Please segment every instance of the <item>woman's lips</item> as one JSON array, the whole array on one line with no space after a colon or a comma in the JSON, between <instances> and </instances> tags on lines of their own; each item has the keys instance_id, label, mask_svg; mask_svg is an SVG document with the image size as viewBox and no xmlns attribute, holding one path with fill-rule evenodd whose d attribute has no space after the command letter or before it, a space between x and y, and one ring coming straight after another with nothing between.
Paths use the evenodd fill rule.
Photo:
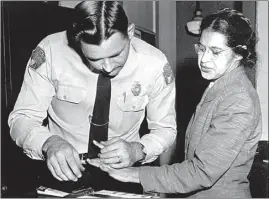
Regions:
<instances>
[{"instance_id":1,"label":"woman's lips","mask_svg":"<svg viewBox=\"0 0 269 199\"><path fill-rule=\"evenodd\" d=\"M208 72L213 69L211 69L211 68L203 66L201 66L201 70L204 72Z\"/></svg>"}]
</instances>

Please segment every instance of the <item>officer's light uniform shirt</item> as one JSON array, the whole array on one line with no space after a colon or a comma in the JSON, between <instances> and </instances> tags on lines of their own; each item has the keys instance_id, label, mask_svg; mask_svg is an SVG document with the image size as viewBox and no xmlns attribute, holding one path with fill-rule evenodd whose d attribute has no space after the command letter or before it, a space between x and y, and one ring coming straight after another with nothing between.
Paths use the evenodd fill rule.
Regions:
<instances>
[{"instance_id":1,"label":"officer's light uniform shirt","mask_svg":"<svg viewBox=\"0 0 269 199\"><path fill-rule=\"evenodd\" d=\"M27 155L34 159L44 159L42 152L42 146L47 139L53 135L57 135L68 141L79 153L84 153L88 151L89 132L96 92L96 88L98 75L90 71L83 62L81 58L73 49L68 46L66 32L62 32L50 35L41 41L33 52L31 57L28 62L21 90L13 110L10 114L8 122L11 128L11 136L18 146L22 147ZM129 54L127 61L123 68L117 76L111 79L111 99L109 120L108 139L115 137L119 137L127 141L137 141L144 145L144 150L147 154L144 163L153 161L174 142L176 135L175 90L175 83L173 74L170 66L164 54L157 49L137 38L133 38L131 42ZM141 139L138 132L145 115L145 109L147 109L147 119L150 133L145 135ZM48 116L48 126L42 126L42 122Z\"/></svg>"}]
</instances>

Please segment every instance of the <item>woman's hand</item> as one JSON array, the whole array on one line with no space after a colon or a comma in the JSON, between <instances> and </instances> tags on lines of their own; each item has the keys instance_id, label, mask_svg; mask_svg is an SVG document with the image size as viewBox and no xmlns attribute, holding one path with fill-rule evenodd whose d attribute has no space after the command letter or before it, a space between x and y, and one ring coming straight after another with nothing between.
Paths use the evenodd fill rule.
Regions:
<instances>
[{"instance_id":1,"label":"woman's hand","mask_svg":"<svg viewBox=\"0 0 269 199\"><path fill-rule=\"evenodd\" d=\"M127 182L140 183L139 178L139 173L138 168L132 167L120 169L115 169L110 166L107 164L102 163L99 158L95 158L97 159L87 159L87 162L92 165L96 167L98 167L102 170L108 173L111 177L115 179L123 182Z\"/></svg>"}]
</instances>

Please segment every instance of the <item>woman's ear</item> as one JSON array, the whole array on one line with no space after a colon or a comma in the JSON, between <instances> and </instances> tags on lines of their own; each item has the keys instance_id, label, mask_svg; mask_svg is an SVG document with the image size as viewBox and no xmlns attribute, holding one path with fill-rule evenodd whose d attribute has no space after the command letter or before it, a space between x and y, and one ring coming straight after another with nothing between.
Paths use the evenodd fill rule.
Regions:
<instances>
[{"instance_id":1,"label":"woman's ear","mask_svg":"<svg viewBox=\"0 0 269 199\"><path fill-rule=\"evenodd\" d=\"M239 45L240 47L246 50L247 50L247 46L245 45Z\"/></svg>"},{"instance_id":2,"label":"woman's ear","mask_svg":"<svg viewBox=\"0 0 269 199\"><path fill-rule=\"evenodd\" d=\"M132 38L134 35L135 28L135 24L131 23L128 25L128 35L129 39L133 39Z\"/></svg>"},{"instance_id":3,"label":"woman's ear","mask_svg":"<svg viewBox=\"0 0 269 199\"><path fill-rule=\"evenodd\" d=\"M244 58L240 55L239 54L235 54L235 58L237 62L238 60L238 62Z\"/></svg>"},{"instance_id":4,"label":"woman's ear","mask_svg":"<svg viewBox=\"0 0 269 199\"><path fill-rule=\"evenodd\" d=\"M235 57L237 61L241 61L239 60L243 59L243 56L240 55L235 53ZM235 47L239 47L245 50L247 50L247 46L245 45L238 45Z\"/></svg>"}]
</instances>

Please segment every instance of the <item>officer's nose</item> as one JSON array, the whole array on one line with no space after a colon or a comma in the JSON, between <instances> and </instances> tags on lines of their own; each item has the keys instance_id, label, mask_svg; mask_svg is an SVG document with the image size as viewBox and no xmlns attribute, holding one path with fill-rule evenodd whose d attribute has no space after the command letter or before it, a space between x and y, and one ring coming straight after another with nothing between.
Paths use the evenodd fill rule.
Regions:
<instances>
[{"instance_id":1,"label":"officer's nose","mask_svg":"<svg viewBox=\"0 0 269 199\"><path fill-rule=\"evenodd\" d=\"M102 68L105 72L110 73L113 69L113 67L109 59L104 59L104 61L102 67Z\"/></svg>"}]
</instances>

